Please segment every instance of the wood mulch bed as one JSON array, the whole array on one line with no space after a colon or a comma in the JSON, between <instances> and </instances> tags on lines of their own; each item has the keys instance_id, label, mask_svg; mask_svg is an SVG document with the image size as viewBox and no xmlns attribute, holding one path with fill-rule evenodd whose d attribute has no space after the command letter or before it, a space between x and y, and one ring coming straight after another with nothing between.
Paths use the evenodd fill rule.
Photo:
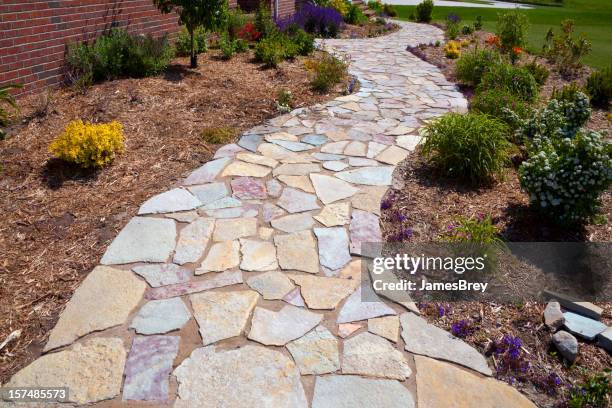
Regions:
<instances>
[{"instance_id":1,"label":"wood mulch bed","mask_svg":"<svg viewBox=\"0 0 612 408\"><path fill-rule=\"evenodd\" d=\"M284 62L276 69L266 69L252 62L252 52L238 55L230 61L221 61L217 50L201 55L199 69L188 69L188 59L176 59L165 75L142 79L124 79L97 84L82 94L67 88L20 100L22 119L9 133L9 138L0 143L0 161L4 169L0 174L0 299L0 343L14 330L21 330L21 336L0 351L0 383L6 382L12 374L38 356L49 332L74 290L97 263L107 246L145 200L170 188L193 170L211 158L218 146L205 143L199 136L204 127L228 126L243 131L277 115L275 100L280 89L292 91L294 108L313 105L336 97L346 89L346 84L341 84L331 93L322 95L311 90L303 56L292 62ZM109 167L98 171L83 171L52 158L47 149L52 139L61 133L68 122L75 119L97 122L116 120L125 125L126 149Z\"/></svg>"},{"instance_id":2,"label":"wood mulch bed","mask_svg":"<svg viewBox=\"0 0 612 408\"><path fill-rule=\"evenodd\" d=\"M396 187L386 196L391 206L382 212L382 227L385 241L396 240L400 232L412 228L412 236L404 242L413 243L437 242L459 216L471 217L490 214L506 242L536 242L559 241L586 242L612 242L612 192L604 193L602 213L605 222L574 229L549 223L539 214L530 208L527 194L520 189L516 166L508 169L504 178L489 186L476 188L439 175L416 150L398 169L396 175ZM575 366L570 366L564 362L550 342L552 334L542 321L542 314L545 304L531 301L519 304L473 302L465 302L421 304L421 308L427 320L447 330L451 329L452 323L465 319L474 330L464 339L484 353L490 355L492 344L507 334L520 337L523 344L523 357L531 366L525 373L518 372L500 373L498 377L511 383L540 407L565 407L570 385L582 384L589 376L600 374L612 365L612 355L591 343L579 340L579 354ZM411 50L419 57L439 67L449 80L456 82L454 70L455 60L447 59L443 54L443 46L422 46ZM595 110L587 126L592 129L607 131L609 136L612 128L606 116L610 112ZM549 98L554 88L560 88L569 82L553 71L541 92L541 104ZM605 309L602 322L612 325L612 303L598 303ZM525 285L531 278L526 271L515 279L514 285ZM562 386L551 386L550 373L559 375ZM478 32L475 36L481 48L489 33ZM586 67L575 80L583 84L590 71ZM467 98L471 97L473 90L461 87ZM538 62L553 68L540 58Z\"/></svg>"}]
</instances>

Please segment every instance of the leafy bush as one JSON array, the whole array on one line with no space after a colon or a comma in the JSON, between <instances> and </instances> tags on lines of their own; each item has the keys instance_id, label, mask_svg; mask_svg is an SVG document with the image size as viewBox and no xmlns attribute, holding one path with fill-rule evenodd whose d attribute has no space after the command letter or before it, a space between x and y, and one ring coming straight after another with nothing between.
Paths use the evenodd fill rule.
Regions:
<instances>
[{"instance_id":1,"label":"leafy bush","mask_svg":"<svg viewBox=\"0 0 612 408\"><path fill-rule=\"evenodd\" d=\"M549 76L549 70L545 66L534 61L524 65L524 67L534 78L539 86L544 85Z\"/></svg>"},{"instance_id":2,"label":"leafy bush","mask_svg":"<svg viewBox=\"0 0 612 408\"><path fill-rule=\"evenodd\" d=\"M609 380L610 370L606 369L603 374L597 375L590 378L583 384L580 386L575 386L571 388L568 402L569 408L583 408L587 407L592 408L603 408L609 405L609 396L612 395L612 387Z\"/></svg>"},{"instance_id":3,"label":"leafy bush","mask_svg":"<svg viewBox=\"0 0 612 408\"><path fill-rule=\"evenodd\" d=\"M506 52L510 52L515 47L525 48L527 42L527 38L529 23L527 16L523 13L516 10L498 14L497 29L497 35L499 38L502 49Z\"/></svg>"},{"instance_id":4,"label":"leafy bush","mask_svg":"<svg viewBox=\"0 0 612 408\"><path fill-rule=\"evenodd\" d=\"M140 77L155 75L165 70L173 55L173 51L167 41L167 37L155 38L151 36L131 35L121 29L116 29L98 38L93 44L81 43L76 43L69 45L66 60L74 80L83 77L90 81L98 81L114 79L121 76Z\"/></svg>"},{"instance_id":5,"label":"leafy bush","mask_svg":"<svg viewBox=\"0 0 612 408\"><path fill-rule=\"evenodd\" d=\"M348 67L346 63L333 55L325 54L324 56L318 59L313 59L306 61L306 68L310 71L312 76L311 83L314 89L320 92L328 92L335 85L341 82L348 74Z\"/></svg>"},{"instance_id":6,"label":"leafy bush","mask_svg":"<svg viewBox=\"0 0 612 408\"><path fill-rule=\"evenodd\" d=\"M348 8L344 18L344 21L349 24L356 24L360 25L367 21L367 18L360 8L356 4L351 4Z\"/></svg>"},{"instance_id":7,"label":"leafy bush","mask_svg":"<svg viewBox=\"0 0 612 408\"><path fill-rule=\"evenodd\" d=\"M444 240L448 242L460 243L465 242L470 242L485 245L495 244L501 242L499 235L499 230L494 224L491 215L484 216L480 215L476 217L458 217L456 221L451 225L449 225L446 232L443 236Z\"/></svg>"},{"instance_id":8,"label":"leafy bush","mask_svg":"<svg viewBox=\"0 0 612 408\"><path fill-rule=\"evenodd\" d=\"M175 55L183 57L191 55L191 39L189 33L184 26L179 33L174 45L175 49ZM207 40L207 35L205 30L201 27L194 30L194 47L197 54L205 53L208 49Z\"/></svg>"},{"instance_id":9,"label":"leafy bush","mask_svg":"<svg viewBox=\"0 0 612 408\"><path fill-rule=\"evenodd\" d=\"M232 59L236 52L236 42L230 39L228 33L223 33L219 40L219 47L221 51L221 55L223 59L227 60Z\"/></svg>"},{"instance_id":10,"label":"leafy bush","mask_svg":"<svg viewBox=\"0 0 612 408\"><path fill-rule=\"evenodd\" d=\"M255 27L253 23L249 21L242 26L238 33L238 38L247 41L251 42L259 40L262 35Z\"/></svg>"},{"instance_id":11,"label":"leafy bush","mask_svg":"<svg viewBox=\"0 0 612 408\"><path fill-rule=\"evenodd\" d=\"M423 147L423 153L429 161L447 175L464 179L474 183L480 183L490 181L496 176L500 176L509 159L510 142L506 139L508 128L504 122L485 114L477 113L469 113L464 115L456 113L449 113L425 125L425 143Z\"/></svg>"},{"instance_id":12,"label":"leafy bush","mask_svg":"<svg viewBox=\"0 0 612 408\"><path fill-rule=\"evenodd\" d=\"M573 20L564 20L561 24L561 34L556 36L551 28L546 35L543 52L551 62L555 63L560 73L565 76L573 76L582 66L582 58L588 54L591 50L592 44L582 35L577 39L573 37L574 24Z\"/></svg>"},{"instance_id":13,"label":"leafy bush","mask_svg":"<svg viewBox=\"0 0 612 408\"><path fill-rule=\"evenodd\" d=\"M471 109L478 112L485 113L505 121L511 126L515 126L514 116L509 116L505 109L510 109L519 118L525 118L531 113L530 105L519 97L507 91L498 89L491 89L476 93L471 102Z\"/></svg>"},{"instance_id":14,"label":"leafy bush","mask_svg":"<svg viewBox=\"0 0 612 408\"><path fill-rule=\"evenodd\" d=\"M472 26L468 25L464 25L461 30L462 34L464 35L468 35L473 33L474 32L474 28Z\"/></svg>"},{"instance_id":15,"label":"leafy bush","mask_svg":"<svg viewBox=\"0 0 612 408\"><path fill-rule=\"evenodd\" d=\"M458 36L460 32L460 27L458 23L451 20L447 20L446 26L445 29L445 33L446 37L452 40L455 40Z\"/></svg>"},{"instance_id":16,"label":"leafy bush","mask_svg":"<svg viewBox=\"0 0 612 408\"><path fill-rule=\"evenodd\" d=\"M292 37L291 37L297 48L298 54L303 56L310 55L314 50L314 37L303 30L299 28Z\"/></svg>"},{"instance_id":17,"label":"leafy bush","mask_svg":"<svg viewBox=\"0 0 612 408\"><path fill-rule=\"evenodd\" d=\"M349 10L349 7L352 5L345 0L331 0L327 6L335 9L343 16L345 16Z\"/></svg>"},{"instance_id":18,"label":"leafy bush","mask_svg":"<svg viewBox=\"0 0 612 408\"><path fill-rule=\"evenodd\" d=\"M393 5L391 4L386 3L384 4L383 5L382 14L387 16L390 17L397 17L398 15L397 11Z\"/></svg>"},{"instance_id":19,"label":"leafy bush","mask_svg":"<svg viewBox=\"0 0 612 408\"><path fill-rule=\"evenodd\" d=\"M463 54L456 64L456 74L459 81L467 85L476 86L481 82L481 79L485 72L487 72L494 66L500 64L502 61L501 55L497 51L488 49L475 49L471 52Z\"/></svg>"},{"instance_id":20,"label":"leafy bush","mask_svg":"<svg viewBox=\"0 0 612 408\"><path fill-rule=\"evenodd\" d=\"M14 96L9 92L14 89L18 89L22 88L22 84L10 84L5 86L0 86L0 127L7 126L10 122L11 118L11 114L6 108L7 105L9 109L18 110L17 103ZM0 129L0 140L4 140L6 136L4 130Z\"/></svg>"},{"instance_id":21,"label":"leafy bush","mask_svg":"<svg viewBox=\"0 0 612 408\"><path fill-rule=\"evenodd\" d=\"M248 22L247 16L242 11L239 6L238 6L228 11L226 20L224 28L228 35L230 40L234 40L242 37L238 37L241 30Z\"/></svg>"},{"instance_id":22,"label":"leafy bush","mask_svg":"<svg viewBox=\"0 0 612 408\"><path fill-rule=\"evenodd\" d=\"M478 90L482 91L490 89L502 89L520 97L527 101L536 101L538 94L538 86L536 81L532 75L524 68L516 67L510 64L503 63L494 66L483 75Z\"/></svg>"},{"instance_id":23,"label":"leafy bush","mask_svg":"<svg viewBox=\"0 0 612 408\"><path fill-rule=\"evenodd\" d=\"M417 22L422 22L429 23L432 19L432 14L434 5L432 0L424 0L416 6L415 15Z\"/></svg>"},{"instance_id":24,"label":"leafy bush","mask_svg":"<svg viewBox=\"0 0 612 408\"><path fill-rule=\"evenodd\" d=\"M529 193L531 204L553 220L565 222L584 222L596 214L601 203L600 197L612 184L612 144L606 142L601 134L594 132L578 132L574 138L540 137L534 139L529 152L529 159L523 163L519 169L519 176L522 187Z\"/></svg>"},{"instance_id":25,"label":"leafy bush","mask_svg":"<svg viewBox=\"0 0 612 408\"><path fill-rule=\"evenodd\" d=\"M99 124L83 123L80 119L69 123L62 134L53 140L49 147L49 152L61 159L70 162L78 164L83 168L96 167L103 167L112 161L115 157L115 153L121 153L124 149L123 125L115 121L107 124Z\"/></svg>"},{"instance_id":26,"label":"leafy bush","mask_svg":"<svg viewBox=\"0 0 612 408\"><path fill-rule=\"evenodd\" d=\"M255 57L257 61L262 62L268 67L275 67L284 60L294 58L299 52L299 45L294 42L286 35L282 33L276 33L278 34L265 38L258 42L255 48Z\"/></svg>"},{"instance_id":27,"label":"leafy bush","mask_svg":"<svg viewBox=\"0 0 612 408\"><path fill-rule=\"evenodd\" d=\"M276 102L277 110L282 113L287 113L291 111L292 107L292 93L288 90L282 89L278 92Z\"/></svg>"},{"instance_id":28,"label":"leafy bush","mask_svg":"<svg viewBox=\"0 0 612 408\"><path fill-rule=\"evenodd\" d=\"M235 129L228 127L208 127L203 130L201 134L202 139L206 142L212 144L225 144L233 141L236 135Z\"/></svg>"},{"instance_id":29,"label":"leafy bush","mask_svg":"<svg viewBox=\"0 0 612 408\"><path fill-rule=\"evenodd\" d=\"M581 127L588 121L591 113L588 97L581 92L577 91L572 94L569 87L570 91L566 91L566 95L561 95L550 100L546 107L534 112L532 116L524 120L513 118L517 128L517 135L518 139L522 139L529 140L537 138L573 138Z\"/></svg>"},{"instance_id":30,"label":"leafy bush","mask_svg":"<svg viewBox=\"0 0 612 408\"><path fill-rule=\"evenodd\" d=\"M473 25L475 31L479 31L482 29L483 25L482 20L482 16L476 16L476 19Z\"/></svg>"},{"instance_id":31,"label":"leafy bush","mask_svg":"<svg viewBox=\"0 0 612 408\"><path fill-rule=\"evenodd\" d=\"M456 41L450 41L446 43L444 48L445 56L450 59L454 59L458 58L461 54L460 47L461 47L460 42Z\"/></svg>"},{"instance_id":32,"label":"leafy bush","mask_svg":"<svg viewBox=\"0 0 612 408\"><path fill-rule=\"evenodd\" d=\"M295 26L304 29L307 33L318 35L325 38L332 38L336 37L343 22L343 17L337 10L331 7L323 7L307 3L293 15L277 20L277 26L281 31L286 32L290 27Z\"/></svg>"},{"instance_id":33,"label":"leafy bush","mask_svg":"<svg viewBox=\"0 0 612 408\"><path fill-rule=\"evenodd\" d=\"M273 35L278 31L277 27L272 18L271 13L269 7L264 3L266 2L261 2L256 14L254 24L257 31L261 33L261 37L265 38L269 37Z\"/></svg>"},{"instance_id":34,"label":"leafy bush","mask_svg":"<svg viewBox=\"0 0 612 408\"><path fill-rule=\"evenodd\" d=\"M586 90L590 97L591 105L600 107L604 109L608 109L612 95L612 67L608 67L600 71L595 71L587 78Z\"/></svg>"}]
</instances>

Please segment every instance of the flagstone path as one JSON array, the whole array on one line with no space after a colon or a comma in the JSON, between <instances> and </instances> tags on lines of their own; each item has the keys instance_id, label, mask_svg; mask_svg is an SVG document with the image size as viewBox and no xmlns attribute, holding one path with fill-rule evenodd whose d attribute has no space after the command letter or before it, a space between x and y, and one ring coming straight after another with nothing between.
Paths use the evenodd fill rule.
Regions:
<instances>
[{"instance_id":1,"label":"flagstone path","mask_svg":"<svg viewBox=\"0 0 612 408\"><path fill-rule=\"evenodd\" d=\"M514 389L489 377L492 373L484 357L472 347L422 319L413 303L362 302L360 255L362 242L380 242L379 207L396 165L406 158L419 142L418 129L424 121L451 111L467 111L467 101L437 69L405 51L406 46L444 39L436 27L402 22L400 32L376 39L326 40L321 46L351 59L350 72L358 77L361 87L357 93L278 117L245 133L237 143L220 148L212 160L190 174L182 185L149 199L109 246L100 263L75 292L49 336L43 355L14 376L6 386L68 386L72 402L83 404L113 399L113 404L129 406L133 400L180 407L332 408L337 407L531 407L535 406Z\"/></svg>"}]
</instances>

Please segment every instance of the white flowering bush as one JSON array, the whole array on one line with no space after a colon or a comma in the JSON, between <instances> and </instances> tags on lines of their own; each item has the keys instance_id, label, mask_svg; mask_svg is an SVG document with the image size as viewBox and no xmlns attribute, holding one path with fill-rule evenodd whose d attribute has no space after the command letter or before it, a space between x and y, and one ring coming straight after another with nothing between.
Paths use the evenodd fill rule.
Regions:
<instances>
[{"instance_id":1,"label":"white flowering bush","mask_svg":"<svg viewBox=\"0 0 612 408\"><path fill-rule=\"evenodd\" d=\"M600 204L600 195L612 186L612 144L606 142L601 134L596 132L577 132L573 138L546 137L538 136L534 139L530 149L529 159L520 166L519 173L521 185L529 193L531 204L547 215L558 221L576 223L586 221L598 212Z\"/></svg>"}]
</instances>

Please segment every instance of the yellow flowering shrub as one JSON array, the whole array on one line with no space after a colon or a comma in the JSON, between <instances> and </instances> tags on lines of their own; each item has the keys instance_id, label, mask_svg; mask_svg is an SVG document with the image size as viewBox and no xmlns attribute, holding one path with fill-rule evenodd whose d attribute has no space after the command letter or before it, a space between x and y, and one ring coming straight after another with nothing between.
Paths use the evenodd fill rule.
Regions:
<instances>
[{"instance_id":1,"label":"yellow flowering shrub","mask_svg":"<svg viewBox=\"0 0 612 408\"><path fill-rule=\"evenodd\" d=\"M103 167L112 161L117 153L123 152L124 146L123 126L119 123L115 121L105 124L94 124L80 120L76 120L69 123L62 134L53 140L49 147L49 152L53 154L60 159L78 164L82 167L86 168L93 167Z\"/></svg>"},{"instance_id":2,"label":"yellow flowering shrub","mask_svg":"<svg viewBox=\"0 0 612 408\"><path fill-rule=\"evenodd\" d=\"M345 16L348 11L348 4L346 0L331 0L329 4L331 7L335 9L344 16Z\"/></svg>"},{"instance_id":3,"label":"yellow flowering shrub","mask_svg":"<svg viewBox=\"0 0 612 408\"><path fill-rule=\"evenodd\" d=\"M445 55L446 57L451 59L455 59L459 57L461 53L460 49L461 45L460 42L456 41L450 41L448 42L447 42L444 48Z\"/></svg>"}]
</instances>

